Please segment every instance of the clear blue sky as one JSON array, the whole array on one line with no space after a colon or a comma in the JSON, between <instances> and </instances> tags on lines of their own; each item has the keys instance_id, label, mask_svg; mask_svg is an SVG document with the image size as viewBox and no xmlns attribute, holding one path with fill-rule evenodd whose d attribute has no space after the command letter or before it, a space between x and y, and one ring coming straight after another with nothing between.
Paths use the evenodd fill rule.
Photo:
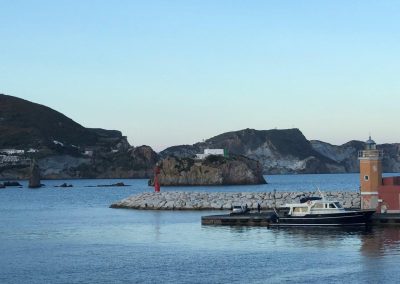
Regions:
<instances>
[{"instance_id":1,"label":"clear blue sky","mask_svg":"<svg viewBox=\"0 0 400 284\"><path fill-rule=\"evenodd\" d=\"M225 1L221 0L177 1L10 1L0 0L0 92L47 105L65 114L86 127L99 127L121 130L135 146L146 144L158 150L177 144L191 144L224 132L246 128L264 129L297 127L310 139L318 139L335 144L341 144L353 139L365 140L370 132L378 143L399 142L400 72L400 1Z\"/></svg>"}]
</instances>

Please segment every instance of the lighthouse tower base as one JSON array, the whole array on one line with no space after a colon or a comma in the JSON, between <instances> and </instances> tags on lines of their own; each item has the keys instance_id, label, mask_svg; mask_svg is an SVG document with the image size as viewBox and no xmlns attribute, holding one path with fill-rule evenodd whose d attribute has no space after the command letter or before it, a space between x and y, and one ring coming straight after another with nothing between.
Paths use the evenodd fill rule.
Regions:
<instances>
[{"instance_id":1,"label":"lighthouse tower base","mask_svg":"<svg viewBox=\"0 0 400 284\"><path fill-rule=\"evenodd\" d=\"M373 209L375 210L378 206L378 200L379 200L378 196L378 192L374 193L368 192L361 192L361 209L365 210L369 209Z\"/></svg>"}]
</instances>

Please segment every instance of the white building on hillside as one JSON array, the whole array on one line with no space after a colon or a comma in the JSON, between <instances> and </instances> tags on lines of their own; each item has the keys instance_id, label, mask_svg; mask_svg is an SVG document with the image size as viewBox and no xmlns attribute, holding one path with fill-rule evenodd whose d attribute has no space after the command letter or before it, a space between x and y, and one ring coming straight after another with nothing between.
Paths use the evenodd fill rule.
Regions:
<instances>
[{"instance_id":1,"label":"white building on hillside","mask_svg":"<svg viewBox=\"0 0 400 284\"><path fill-rule=\"evenodd\" d=\"M0 153L2 154L11 155L22 155L26 152L24 150L12 149L0 149Z\"/></svg>"},{"instance_id":2,"label":"white building on hillside","mask_svg":"<svg viewBox=\"0 0 400 284\"><path fill-rule=\"evenodd\" d=\"M208 156L212 155L225 156L226 154L225 150L223 149L206 149L205 148L204 153L200 154L196 154L196 159L204 159Z\"/></svg>"}]
</instances>

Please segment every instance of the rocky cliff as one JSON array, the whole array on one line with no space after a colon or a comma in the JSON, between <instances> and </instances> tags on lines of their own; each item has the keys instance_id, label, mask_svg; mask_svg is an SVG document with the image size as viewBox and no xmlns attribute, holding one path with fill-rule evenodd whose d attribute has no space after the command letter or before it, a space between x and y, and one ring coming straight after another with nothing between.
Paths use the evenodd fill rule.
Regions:
<instances>
[{"instance_id":1,"label":"rocky cliff","mask_svg":"<svg viewBox=\"0 0 400 284\"><path fill-rule=\"evenodd\" d=\"M382 149L384 154L382 163L383 167L383 171L386 172L400 172L400 143L395 143L393 144L384 144L378 145L378 149Z\"/></svg>"},{"instance_id":2,"label":"rocky cliff","mask_svg":"<svg viewBox=\"0 0 400 284\"><path fill-rule=\"evenodd\" d=\"M120 131L95 128L86 128L60 113L45 106L14 97L0 94L0 179L25 179L29 177L29 166L33 157L37 160L41 170L41 175L44 179L49 178L146 178L152 176L153 167L158 160L172 155L181 158L191 158L209 148L222 148L234 155L241 155L260 162L264 174L309 173L343 173L360 171L356 153L364 148L364 142L352 141L338 146L316 140L308 141L298 129L274 130L261 130L247 129L224 133L195 144L174 146L166 149L158 155L148 146L132 147ZM384 151L383 172L400 172L400 143L377 145Z\"/></svg>"},{"instance_id":3,"label":"rocky cliff","mask_svg":"<svg viewBox=\"0 0 400 284\"><path fill-rule=\"evenodd\" d=\"M262 164L264 174L310 173L346 173L359 171L358 151L364 149L366 143L359 141L351 141L342 145L338 146L316 140L310 141L306 139L299 129L271 130L264 130L244 129L244 130L229 132L219 135L193 145L184 145L171 147L166 149L159 154L163 157L173 155L179 157L191 157L207 148L221 148L226 149L233 154L242 155L258 161ZM378 145L378 149L382 149L384 152L383 168L384 172L399 172L400 168L400 144L385 144Z\"/></svg>"},{"instance_id":4,"label":"rocky cliff","mask_svg":"<svg viewBox=\"0 0 400 284\"><path fill-rule=\"evenodd\" d=\"M262 167L257 161L241 156L235 156L227 158L222 156L215 156L211 155L203 160L196 160L189 158L178 158L173 156L167 157L159 162L160 169L159 180L160 184L164 186L181 185L231 185L254 184L262 184L266 183L262 174Z\"/></svg>"},{"instance_id":5,"label":"rocky cliff","mask_svg":"<svg viewBox=\"0 0 400 284\"><path fill-rule=\"evenodd\" d=\"M113 153L98 153L94 155L89 164L83 163L76 167L72 168L73 171L83 177L92 178L149 178L153 176L153 170L155 165L158 160L158 156L156 152L154 152L150 146L141 146L139 147L132 147L126 151Z\"/></svg>"},{"instance_id":6,"label":"rocky cliff","mask_svg":"<svg viewBox=\"0 0 400 284\"><path fill-rule=\"evenodd\" d=\"M313 148L311 144L298 129L276 130L263 130L245 129L238 131L230 132L219 135L209 139L204 142L198 143L191 146L187 145L171 147L161 152L161 156L168 155L174 155L178 157L187 157L201 152L207 148L220 148L227 149L229 153L237 155L242 155L261 162L264 174L299 173L317 173L340 172L345 172L345 168L340 164L328 157L321 154Z\"/></svg>"},{"instance_id":7,"label":"rocky cliff","mask_svg":"<svg viewBox=\"0 0 400 284\"><path fill-rule=\"evenodd\" d=\"M309 141L312 146L316 151L334 161L342 167L343 171L339 172L358 172L359 170L358 151L365 149L365 143L360 141L351 141L340 146L334 145L324 142L316 140Z\"/></svg>"},{"instance_id":8,"label":"rocky cliff","mask_svg":"<svg viewBox=\"0 0 400 284\"><path fill-rule=\"evenodd\" d=\"M325 156L328 157L344 167L345 172L352 173L360 172L359 171L358 151L365 149L365 143L360 141L351 141L339 146L328 144L330 143L314 140L310 143L316 151ZM377 149L382 150L384 154L382 164L383 168L383 172L400 172L400 143L395 143L393 144L383 144L377 145Z\"/></svg>"}]
</instances>

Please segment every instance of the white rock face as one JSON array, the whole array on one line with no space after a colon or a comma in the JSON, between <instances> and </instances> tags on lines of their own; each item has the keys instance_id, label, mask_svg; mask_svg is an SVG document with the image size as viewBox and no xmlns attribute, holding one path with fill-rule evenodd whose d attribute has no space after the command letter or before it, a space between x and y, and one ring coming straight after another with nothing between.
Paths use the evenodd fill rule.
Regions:
<instances>
[{"instance_id":1,"label":"white rock face","mask_svg":"<svg viewBox=\"0 0 400 284\"><path fill-rule=\"evenodd\" d=\"M39 160L39 166L42 170L41 176L45 177L49 177L54 176L61 175L64 170L69 168L73 168L83 164L89 164L91 159L85 158L80 158L74 157L67 155L56 155L48 157Z\"/></svg>"},{"instance_id":2,"label":"white rock face","mask_svg":"<svg viewBox=\"0 0 400 284\"><path fill-rule=\"evenodd\" d=\"M251 209L256 210L259 203L262 209L271 209L275 206L282 206L287 203L299 202L300 198L306 196L319 196L319 192L283 192L271 193L260 192L256 193L223 193L191 192L161 192L159 193L151 192L133 195L113 204L109 207L116 208L147 209L156 210L230 210L235 205L247 205ZM341 202L345 208L360 208L360 194L357 192L323 192L327 199Z\"/></svg>"}]
</instances>

